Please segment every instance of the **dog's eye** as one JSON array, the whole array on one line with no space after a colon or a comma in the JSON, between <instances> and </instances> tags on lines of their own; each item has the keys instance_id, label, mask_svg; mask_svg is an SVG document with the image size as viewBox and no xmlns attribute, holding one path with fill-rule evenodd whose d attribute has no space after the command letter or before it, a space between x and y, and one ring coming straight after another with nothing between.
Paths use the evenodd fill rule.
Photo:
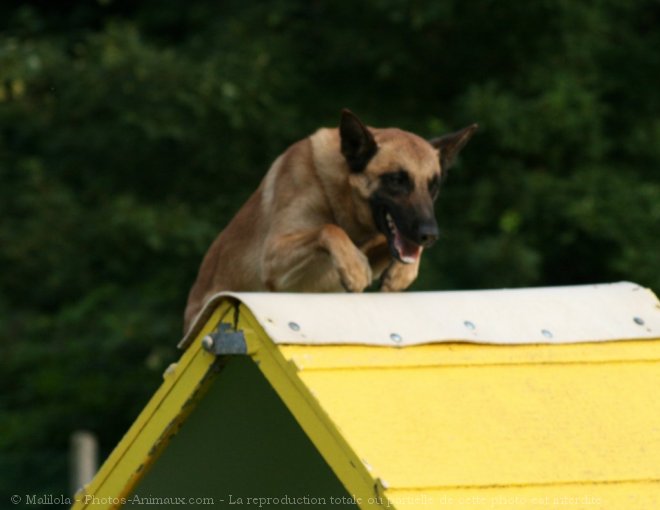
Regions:
<instances>
[{"instance_id":1,"label":"dog's eye","mask_svg":"<svg viewBox=\"0 0 660 510\"><path fill-rule=\"evenodd\" d=\"M385 186L389 189L393 191L404 192L408 192L412 191L413 185L407 172L403 170L399 170L399 171L387 173L381 176L381 180Z\"/></svg>"},{"instance_id":2,"label":"dog's eye","mask_svg":"<svg viewBox=\"0 0 660 510\"><path fill-rule=\"evenodd\" d=\"M428 186L429 192L432 198L435 199L439 193L440 181L438 177L434 176L429 182Z\"/></svg>"}]
</instances>

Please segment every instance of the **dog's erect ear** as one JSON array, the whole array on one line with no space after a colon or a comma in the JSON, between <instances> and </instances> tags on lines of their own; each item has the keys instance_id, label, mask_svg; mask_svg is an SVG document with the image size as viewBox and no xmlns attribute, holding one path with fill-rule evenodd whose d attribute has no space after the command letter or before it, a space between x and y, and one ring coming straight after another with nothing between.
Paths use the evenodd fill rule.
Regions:
<instances>
[{"instance_id":1,"label":"dog's erect ear","mask_svg":"<svg viewBox=\"0 0 660 510\"><path fill-rule=\"evenodd\" d=\"M357 172L363 171L367 164L377 151L378 147L372 134L359 118L347 109L342 110L339 129L341 141L341 150L352 172Z\"/></svg>"},{"instance_id":2,"label":"dog's erect ear","mask_svg":"<svg viewBox=\"0 0 660 510\"><path fill-rule=\"evenodd\" d=\"M442 170L447 170L454 162L456 157L460 151L466 144L478 128L477 123L472 125L458 131L430 140L431 145L438 149L440 154L440 161Z\"/></svg>"}]
</instances>

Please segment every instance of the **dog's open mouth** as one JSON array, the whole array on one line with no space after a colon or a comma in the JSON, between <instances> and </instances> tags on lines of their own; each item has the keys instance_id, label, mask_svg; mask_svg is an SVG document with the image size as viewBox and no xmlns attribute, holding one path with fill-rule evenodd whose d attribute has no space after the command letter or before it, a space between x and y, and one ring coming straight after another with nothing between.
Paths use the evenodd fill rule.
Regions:
<instances>
[{"instance_id":1,"label":"dog's open mouth","mask_svg":"<svg viewBox=\"0 0 660 510\"><path fill-rule=\"evenodd\" d=\"M403 236L396 224L390 213L386 211L385 216L388 231L387 233L387 237L390 249L394 257L404 264L411 264L417 262L422 252L422 247Z\"/></svg>"}]
</instances>

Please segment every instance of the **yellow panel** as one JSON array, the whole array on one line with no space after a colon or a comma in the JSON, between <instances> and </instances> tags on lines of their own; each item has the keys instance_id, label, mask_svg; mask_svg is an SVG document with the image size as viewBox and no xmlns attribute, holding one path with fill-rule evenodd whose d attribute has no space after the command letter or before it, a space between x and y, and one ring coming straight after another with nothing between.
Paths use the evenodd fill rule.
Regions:
<instances>
[{"instance_id":1,"label":"yellow panel","mask_svg":"<svg viewBox=\"0 0 660 510\"><path fill-rule=\"evenodd\" d=\"M405 347L406 348L359 346L316 346L282 345L278 347L285 358L291 360L301 369L353 368L396 367L412 367L539 363L603 362L629 360L660 360L660 341L646 341L635 341L557 345L536 345L498 346L448 343Z\"/></svg>"},{"instance_id":2,"label":"yellow panel","mask_svg":"<svg viewBox=\"0 0 660 510\"><path fill-rule=\"evenodd\" d=\"M660 480L660 400L656 397L660 382L660 362L615 363L592 364L498 365L489 366L352 370L303 371L299 375L348 443L373 469L372 473L393 489L462 486L521 485L593 481Z\"/></svg>"},{"instance_id":3,"label":"yellow panel","mask_svg":"<svg viewBox=\"0 0 660 510\"><path fill-rule=\"evenodd\" d=\"M527 487L503 487L476 489L459 489L412 491L389 491L385 493L388 503L395 506L397 510L465 509L486 510L501 509L540 510L552 508L560 508L582 510L650 510L660 508L660 481L587 485L562 485Z\"/></svg>"}]
</instances>

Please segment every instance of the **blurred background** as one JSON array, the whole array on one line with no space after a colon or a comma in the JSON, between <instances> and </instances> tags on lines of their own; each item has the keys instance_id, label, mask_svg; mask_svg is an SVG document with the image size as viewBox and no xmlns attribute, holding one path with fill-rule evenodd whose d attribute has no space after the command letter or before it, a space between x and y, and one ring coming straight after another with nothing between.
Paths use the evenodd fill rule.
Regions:
<instances>
[{"instance_id":1,"label":"blurred background","mask_svg":"<svg viewBox=\"0 0 660 510\"><path fill-rule=\"evenodd\" d=\"M3 1L0 7L0 503L6 507L6 494L68 494L68 447L73 430L91 430L99 439L101 461L110 452L160 383L164 368L176 358L186 296L207 246L260 181L271 161L291 143L320 127L337 125L340 108L348 106L372 126L397 126L431 138L477 121L481 127L444 183L437 209L442 238L425 256L416 290L536 286L631 280L660 291L660 4L656 1L609 0L508 2L490 0L240 1L90 1L57 2Z\"/></svg>"}]
</instances>

